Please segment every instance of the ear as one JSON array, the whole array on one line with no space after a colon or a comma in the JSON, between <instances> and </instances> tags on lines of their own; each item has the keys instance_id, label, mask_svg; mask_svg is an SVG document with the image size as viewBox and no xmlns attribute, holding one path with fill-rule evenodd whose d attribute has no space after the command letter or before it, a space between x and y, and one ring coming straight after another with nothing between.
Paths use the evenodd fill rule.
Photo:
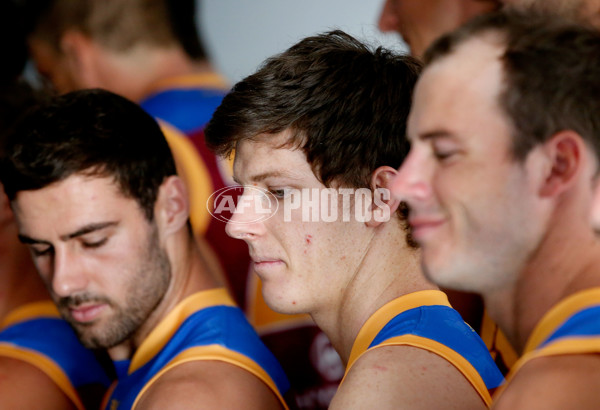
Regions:
<instances>
[{"instance_id":1,"label":"ear","mask_svg":"<svg viewBox=\"0 0 600 410\"><path fill-rule=\"evenodd\" d=\"M70 29L65 31L61 39L60 45L62 53L64 54L67 68L76 82L78 87L83 88L93 88L99 86L98 79L98 47L90 37L78 30Z\"/></svg>"},{"instance_id":2,"label":"ear","mask_svg":"<svg viewBox=\"0 0 600 410\"><path fill-rule=\"evenodd\" d=\"M155 218L160 230L167 236L178 231L186 225L189 217L189 207L188 194L185 185L179 176L169 176L160 186L155 206Z\"/></svg>"},{"instance_id":3,"label":"ear","mask_svg":"<svg viewBox=\"0 0 600 410\"><path fill-rule=\"evenodd\" d=\"M371 219L366 224L370 227L377 227L382 223L388 221L396 211L400 205L400 201L392 197L390 189L391 182L398 173L397 170L389 166L381 166L374 171L371 177L371 185L370 187L373 193L373 201L371 205Z\"/></svg>"},{"instance_id":4,"label":"ear","mask_svg":"<svg viewBox=\"0 0 600 410\"><path fill-rule=\"evenodd\" d=\"M540 195L546 197L556 196L568 189L574 184L582 168L582 164L584 153L587 148L583 138L575 132L567 129L556 134L544 144L543 149L545 155L548 162L545 178L540 189Z\"/></svg>"}]
</instances>

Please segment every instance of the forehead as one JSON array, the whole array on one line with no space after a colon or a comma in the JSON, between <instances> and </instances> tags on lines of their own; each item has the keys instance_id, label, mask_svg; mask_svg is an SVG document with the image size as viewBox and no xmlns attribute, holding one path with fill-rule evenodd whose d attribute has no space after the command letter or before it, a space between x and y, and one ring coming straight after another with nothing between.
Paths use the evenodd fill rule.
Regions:
<instances>
[{"instance_id":1,"label":"forehead","mask_svg":"<svg viewBox=\"0 0 600 410\"><path fill-rule=\"evenodd\" d=\"M309 172L312 174L311 168L302 149L292 146L286 145L290 137L289 131L285 131L280 133L272 135L262 134L251 140L242 140L236 147L234 166L234 177L240 181L251 182L266 175L284 174L288 176L296 176L299 178Z\"/></svg>"},{"instance_id":2,"label":"forehead","mask_svg":"<svg viewBox=\"0 0 600 410\"><path fill-rule=\"evenodd\" d=\"M54 231L67 231L75 229L82 225L129 212L135 212L142 213L134 200L124 196L120 191L112 178L80 175L74 175L38 190L20 191L13 202L13 207L20 227L29 230L36 230L43 227L50 227Z\"/></svg>"},{"instance_id":3,"label":"forehead","mask_svg":"<svg viewBox=\"0 0 600 410\"><path fill-rule=\"evenodd\" d=\"M460 125L467 123L475 125L480 121L489 121L490 114L499 114L498 98L502 89L503 70L500 59L503 49L498 39L489 35L485 37L470 39L461 44L453 53L437 60L426 68L416 86L412 109L409 118L409 136L414 139L419 133L439 131L436 128L445 128L452 124Z\"/></svg>"}]
</instances>

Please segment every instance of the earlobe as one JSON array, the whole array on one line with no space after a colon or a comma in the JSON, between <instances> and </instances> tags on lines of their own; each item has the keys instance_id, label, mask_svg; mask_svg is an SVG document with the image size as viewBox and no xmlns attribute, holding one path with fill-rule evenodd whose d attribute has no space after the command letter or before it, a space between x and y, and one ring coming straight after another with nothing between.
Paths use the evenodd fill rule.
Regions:
<instances>
[{"instance_id":1,"label":"earlobe","mask_svg":"<svg viewBox=\"0 0 600 410\"><path fill-rule=\"evenodd\" d=\"M570 187L576 179L582 167L582 154L586 148L585 143L581 137L573 131L561 131L544 144L550 164L545 180L540 191L541 196L556 196Z\"/></svg>"},{"instance_id":2,"label":"earlobe","mask_svg":"<svg viewBox=\"0 0 600 410\"><path fill-rule=\"evenodd\" d=\"M170 176L164 181L159 189L155 211L157 222L162 228L165 233L172 233L176 232L186 225L189 215L189 204L187 191L183 182L178 176Z\"/></svg>"},{"instance_id":3,"label":"earlobe","mask_svg":"<svg viewBox=\"0 0 600 410\"><path fill-rule=\"evenodd\" d=\"M393 214L398 208L401 202L391 196L390 184L399 171L389 166L381 166L374 171L371 177L371 184L370 188L373 193L373 201L371 205L371 218L366 224L370 227L378 227L381 223L389 221Z\"/></svg>"}]
</instances>

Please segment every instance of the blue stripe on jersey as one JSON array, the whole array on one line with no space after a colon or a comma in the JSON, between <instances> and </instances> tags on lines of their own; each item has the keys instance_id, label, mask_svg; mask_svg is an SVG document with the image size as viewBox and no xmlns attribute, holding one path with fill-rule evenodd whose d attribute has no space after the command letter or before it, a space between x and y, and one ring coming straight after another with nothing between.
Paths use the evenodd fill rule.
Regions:
<instances>
[{"instance_id":1,"label":"blue stripe on jersey","mask_svg":"<svg viewBox=\"0 0 600 410\"><path fill-rule=\"evenodd\" d=\"M277 360L261 341L239 308L228 306L213 306L197 311L188 317L169 341L155 357L124 379L120 379L108 402L108 406L114 400L119 401L119 408L131 408L138 394L151 379L156 374L174 358L180 353L189 348L198 346L219 345L244 355L252 359L270 375L282 396L289 388L289 382Z\"/></svg>"},{"instance_id":2,"label":"blue stripe on jersey","mask_svg":"<svg viewBox=\"0 0 600 410\"><path fill-rule=\"evenodd\" d=\"M574 337L600 336L600 306L591 306L593 307L586 308L573 315L557 328L538 348L538 349L543 347L551 342L561 338Z\"/></svg>"},{"instance_id":3,"label":"blue stripe on jersey","mask_svg":"<svg viewBox=\"0 0 600 410\"><path fill-rule=\"evenodd\" d=\"M75 388L88 384L101 384L108 387L111 381L97 360L92 351L85 348L79 341L75 333L68 323L62 319L45 317L32 319L9 326L0 333L0 341L38 352L52 360L64 371Z\"/></svg>"},{"instance_id":4,"label":"blue stripe on jersey","mask_svg":"<svg viewBox=\"0 0 600 410\"><path fill-rule=\"evenodd\" d=\"M142 101L140 105L152 116L164 120L177 128L186 134L203 129L211 118L214 112L221 102L227 91L217 89L187 88L162 91Z\"/></svg>"},{"instance_id":5,"label":"blue stripe on jersey","mask_svg":"<svg viewBox=\"0 0 600 410\"><path fill-rule=\"evenodd\" d=\"M492 389L497 387L505 380L493 360L485 344L473 329L465 323L459 313L450 307L439 305L423 306L408 310L396 316L384 326L374 339L369 348L380 344L390 338L409 334L426 338L433 340L446 346L458 353L471 363L481 376L487 388Z\"/></svg>"}]
</instances>

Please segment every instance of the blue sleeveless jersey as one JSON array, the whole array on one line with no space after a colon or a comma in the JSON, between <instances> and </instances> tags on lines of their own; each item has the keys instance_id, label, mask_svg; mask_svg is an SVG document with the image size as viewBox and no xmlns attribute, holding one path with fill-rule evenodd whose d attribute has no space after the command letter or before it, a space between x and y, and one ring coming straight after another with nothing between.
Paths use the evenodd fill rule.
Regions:
<instances>
[{"instance_id":1,"label":"blue sleeveless jersey","mask_svg":"<svg viewBox=\"0 0 600 410\"><path fill-rule=\"evenodd\" d=\"M383 346L397 346L406 345L424 349L443 357L455 366L469 381L487 405L491 404L490 390L497 388L504 379L484 343L474 330L464 322L459 313L450 307L446 296L443 292L429 290L407 294L390 302L377 311L365 324L359 333L353 347L346 372L347 374L355 360L369 350Z\"/></svg>"},{"instance_id":2,"label":"blue sleeveless jersey","mask_svg":"<svg viewBox=\"0 0 600 410\"><path fill-rule=\"evenodd\" d=\"M84 347L79 341L75 333L67 322L61 319L52 301L44 301L21 306L6 317L0 332L0 356L9 357L25 361L36 367L50 377L75 405L79 410L84 408L76 390L86 385L101 385L107 388L111 381L92 352Z\"/></svg>"},{"instance_id":3,"label":"blue sleeveless jersey","mask_svg":"<svg viewBox=\"0 0 600 410\"><path fill-rule=\"evenodd\" d=\"M547 312L534 329L529 338L522 356L512 369L507 378L507 385L509 385L514 376L526 363L539 357L545 357L557 355L582 354L600 354L600 288L591 288L572 295L559 303Z\"/></svg>"},{"instance_id":4,"label":"blue sleeveless jersey","mask_svg":"<svg viewBox=\"0 0 600 410\"><path fill-rule=\"evenodd\" d=\"M585 308L574 314L562 324L537 348L542 350L556 342L564 343L569 340L574 342L574 346L580 341L594 341L598 342L597 347L599 353L600 351L600 305Z\"/></svg>"},{"instance_id":5,"label":"blue sleeveless jersey","mask_svg":"<svg viewBox=\"0 0 600 410\"><path fill-rule=\"evenodd\" d=\"M215 289L194 294L183 301L154 329L136 352L130 363L127 375L119 380L105 402L107 409L133 409L142 395L164 372L179 364L191 361L210 360L223 361L240 367L250 372L267 384L285 406L283 396L289 387L289 383L277 360L263 344L240 310L233 303L224 289Z\"/></svg>"},{"instance_id":6,"label":"blue sleeveless jersey","mask_svg":"<svg viewBox=\"0 0 600 410\"><path fill-rule=\"evenodd\" d=\"M149 114L166 122L188 135L202 130L211 118L213 113L220 104L228 90L225 81L219 76L215 74L199 74L170 79L157 86L155 91L139 103Z\"/></svg>"}]
</instances>

